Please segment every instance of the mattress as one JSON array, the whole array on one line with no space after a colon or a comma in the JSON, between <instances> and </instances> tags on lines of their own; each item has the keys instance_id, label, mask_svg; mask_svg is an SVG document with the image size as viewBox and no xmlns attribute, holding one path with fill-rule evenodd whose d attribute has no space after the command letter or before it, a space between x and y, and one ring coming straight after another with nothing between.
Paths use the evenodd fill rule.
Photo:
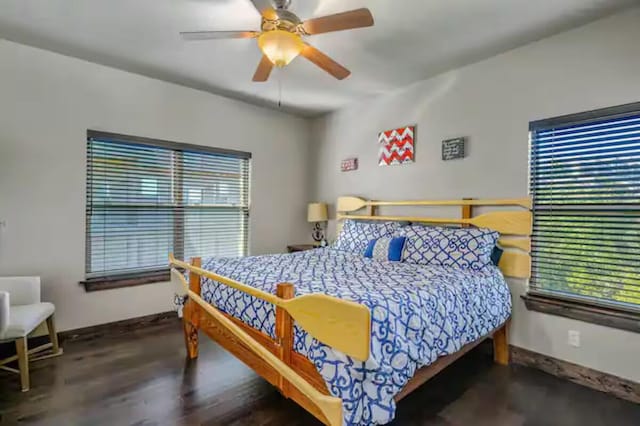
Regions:
<instances>
[{"instance_id":1,"label":"mattress","mask_svg":"<svg viewBox=\"0 0 640 426\"><path fill-rule=\"evenodd\" d=\"M296 253L238 258L203 258L202 268L275 294L277 284L283 282L294 283L296 294L323 293L364 304L370 309L372 316L371 356L366 362L357 361L319 342L296 325L294 332L294 348L311 360L325 381L331 394L342 399L345 424L386 424L395 417L395 397L419 368L431 364L439 357L457 352L461 347L486 335L504 323L511 314L511 299L509 289L499 269L493 265L477 271L369 259L359 255L330 248L323 248ZM254 328L275 337L275 312L273 305L208 279L203 279L202 298Z\"/></svg>"}]
</instances>

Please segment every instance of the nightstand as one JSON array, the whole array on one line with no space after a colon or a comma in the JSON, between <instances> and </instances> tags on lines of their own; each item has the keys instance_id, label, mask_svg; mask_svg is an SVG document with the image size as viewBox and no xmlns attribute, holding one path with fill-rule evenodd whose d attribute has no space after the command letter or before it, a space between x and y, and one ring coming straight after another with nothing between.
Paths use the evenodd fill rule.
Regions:
<instances>
[{"instance_id":1,"label":"nightstand","mask_svg":"<svg viewBox=\"0 0 640 426\"><path fill-rule=\"evenodd\" d=\"M289 253L299 252L302 251L311 250L317 248L321 247L320 246L316 244L295 244L293 245L288 245L287 248Z\"/></svg>"}]
</instances>

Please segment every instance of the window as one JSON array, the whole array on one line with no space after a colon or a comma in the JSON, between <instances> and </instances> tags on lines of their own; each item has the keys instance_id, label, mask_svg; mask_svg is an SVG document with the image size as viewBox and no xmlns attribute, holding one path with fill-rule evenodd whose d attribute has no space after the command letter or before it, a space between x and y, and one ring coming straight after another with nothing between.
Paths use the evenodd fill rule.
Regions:
<instances>
[{"instance_id":1,"label":"window","mask_svg":"<svg viewBox=\"0 0 640 426\"><path fill-rule=\"evenodd\" d=\"M87 146L86 257L86 282L124 280L166 272L169 252L178 258L187 259L196 256L242 256L247 254L248 236L250 154L92 131L88 131Z\"/></svg>"},{"instance_id":2,"label":"window","mask_svg":"<svg viewBox=\"0 0 640 426\"><path fill-rule=\"evenodd\" d=\"M530 190L534 200L533 265L530 293L555 296L589 305L629 312L640 311L640 103L531 123Z\"/></svg>"}]
</instances>

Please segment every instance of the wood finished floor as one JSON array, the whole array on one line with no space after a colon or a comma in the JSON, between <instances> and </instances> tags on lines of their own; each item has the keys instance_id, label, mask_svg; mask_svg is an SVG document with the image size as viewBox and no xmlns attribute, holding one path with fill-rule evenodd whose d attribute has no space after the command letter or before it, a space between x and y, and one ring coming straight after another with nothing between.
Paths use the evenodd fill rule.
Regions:
<instances>
[{"instance_id":1,"label":"wood finished floor","mask_svg":"<svg viewBox=\"0 0 640 426\"><path fill-rule=\"evenodd\" d=\"M18 392L18 377L0 371L0 425L26 424L31 425L224 425L318 425L317 421L294 403L282 398L277 391L246 367L208 339L202 339L199 359L193 363L185 362L182 332L178 322L157 325L145 330L98 340L66 342L64 357L32 363L32 390L25 394ZM476 349L405 399L399 405L395 426L529 425L617 425L640 425L640 406L556 378L538 371L518 366L502 367L494 365L484 351Z\"/></svg>"}]
</instances>

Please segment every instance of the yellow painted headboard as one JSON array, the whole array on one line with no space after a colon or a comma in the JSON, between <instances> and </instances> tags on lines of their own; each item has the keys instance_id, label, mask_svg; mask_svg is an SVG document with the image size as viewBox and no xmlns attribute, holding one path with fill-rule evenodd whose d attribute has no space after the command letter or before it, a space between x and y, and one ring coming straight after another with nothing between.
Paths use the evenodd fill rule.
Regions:
<instances>
[{"instance_id":1,"label":"yellow painted headboard","mask_svg":"<svg viewBox=\"0 0 640 426\"><path fill-rule=\"evenodd\" d=\"M504 250L498 266L507 277L528 279L531 274L531 244L532 218L531 207L531 198L478 200L473 199L453 200L388 201L371 201L356 197L345 196L338 198L336 209L338 222L337 231L340 231L342 220L346 219L365 220L402 221L437 224L456 224L464 226L474 226L492 229L500 233L499 244ZM461 215L457 218L450 218L411 216L386 216L376 214L379 206L435 207L440 206L461 206ZM477 215L473 215L473 207L512 207L516 209L493 211ZM352 214L366 208L365 214Z\"/></svg>"}]
</instances>

